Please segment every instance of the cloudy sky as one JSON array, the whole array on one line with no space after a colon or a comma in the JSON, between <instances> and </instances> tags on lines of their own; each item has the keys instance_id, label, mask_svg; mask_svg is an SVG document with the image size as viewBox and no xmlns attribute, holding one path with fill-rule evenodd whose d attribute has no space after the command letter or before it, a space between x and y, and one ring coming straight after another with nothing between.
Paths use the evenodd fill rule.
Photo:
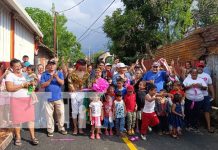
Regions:
<instances>
[{"instance_id":1,"label":"cloudy sky","mask_svg":"<svg viewBox=\"0 0 218 150\"><path fill-rule=\"evenodd\" d=\"M81 36L87 28L91 25L113 0L84 0L80 5L76 7L71 10L64 13L66 16L68 20L67 26L69 30L70 31L74 33L77 37L77 38ZM116 0L113 4L92 28L94 30L98 32L95 32L91 31L86 34L81 42L82 46L82 51L87 54L90 48L92 54L94 51L103 50L107 50L107 46L108 40L106 36L102 30L103 22L104 19L106 15L110 15L118 8L123 8L123 4L122 4L121 0ZM52 3L54 3L56 8L56 11L61 11L69 8L83 0L16 0L24 7L35 7L51 12Z\"/></svg>"}]
</instances>

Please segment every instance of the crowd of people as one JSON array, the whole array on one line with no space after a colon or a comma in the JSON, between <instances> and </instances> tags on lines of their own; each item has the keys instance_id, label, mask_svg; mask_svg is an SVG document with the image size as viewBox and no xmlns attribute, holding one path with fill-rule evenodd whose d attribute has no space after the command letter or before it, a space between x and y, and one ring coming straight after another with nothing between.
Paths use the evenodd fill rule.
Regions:
<instances>
[{"instance_id":1,"label":"crowd of people","mask_svg":"<svg viewBox=\"0 0 218 150\"><path fill-rule=\"evenodd\" d=\"M20 124L28 122L32 144L36 145L40 142L35 136L34 124L35 118L35 106L40 100L36 93L39 92L50 92L51 95L44 104L45 109L47 133L48 137L52 137L57 122L59 132L64 135L68 134L67 130L64 126L65 120L64 105L62 92L69 92L70 98L73 135L81 134L84 135L87 123L91 125L90 139L100 139L103 131L105 135L117 135L124 136L128 135L131 141L139 140L139 134L142 140L146 140L148 131L155 130L161 135L165 134L177 139L182 135L182 130L185 129L189 131L198 132L199 125L201 114L204 114L208 132L213 133L214 131L211 125L210 118L211 102L215 97L211 76L211 72L202 59L192 67L191 62L186 62L185 66L180 66L178 71L173 61L169 65L166 60L162 58L152 64L151 68L144 67L144 60L137 61L129 66L125 65L117 57L112 64L101 61L95 66L87 63L84 59L79 59L73 67L61 66L57 67L57 59L53 59L49 60L46 66L41 65L35 66L30 64L28 56L24 55L22 62L17 59L10 60L10 68L6 68L5 64L1 62L0 77L1 88L0 95L0 122L1 128L6 121L13 125L15 136L15 145L19 146L22 144L21 137L21 128ZM5 116L3 109L10 104L10 116ZM6 94L10 91L10 96Z\"/></svg>"}]
</instances>

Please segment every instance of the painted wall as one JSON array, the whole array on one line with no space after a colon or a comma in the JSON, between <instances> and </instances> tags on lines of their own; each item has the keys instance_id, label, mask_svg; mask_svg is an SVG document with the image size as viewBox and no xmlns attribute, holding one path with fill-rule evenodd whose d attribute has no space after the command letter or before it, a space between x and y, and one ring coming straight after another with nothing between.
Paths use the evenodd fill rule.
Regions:
<instances>
[{"instance_id":1,"label":"painted wall","mask_svg":"<svg viewBox=\"0 0 218 150\"><path fill-rule=\"evenodd\" d=\"M32 65L34 62L34 35L19 22L20 21L15 20L15 39L14 56L16 58L22 60L23 55L28 55L29 57L29 61Z\"/></svg>"},{"instance_id":2,"label":"painted wall","mask_svg":"<svg viewBox=\"0 0 218 150\"><path fill-rule=\"evenodd\" d=\"M0 61L9 62L10 60L10 45L11 39L10 35L11 23L11 16L9 12L6 8L3 7L3 4L0 3Z\"/></svg>"}]
</instances>

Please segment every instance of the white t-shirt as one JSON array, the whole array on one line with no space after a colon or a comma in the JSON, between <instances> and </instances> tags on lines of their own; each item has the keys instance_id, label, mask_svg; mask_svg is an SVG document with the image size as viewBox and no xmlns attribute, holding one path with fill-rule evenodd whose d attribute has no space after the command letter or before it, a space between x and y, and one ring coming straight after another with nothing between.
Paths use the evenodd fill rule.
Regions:
<instances>
[{"instance_id":1,"label":"white t-shirt","mask_svg":"<svg viewBox=\"0 0 218 150\"><path fill-rule=\"evenodd\" d=\"M198 88L191 88L185 91L186 95L186 98L193 101L200 101L204 99L203 90L202 90ZM200 84L205 87L207 87L207 85L204 80L198 77L196 80L193 80L189 75L183 82L183 83L185 87L189 86L193 84Z\"/></svg>"},{"instance_id":2,"label":"white t-shirt","mask_svg":"<svg viewBox=\"0 0 218 150\"><path fill-rule=\"evenodd\" d=\"M207 85L208 87L208 85L212 85L212 80L209 74L202 72L204 73L198 74L198 77L204 80ZM203 90L203 94L204 96L208 96L209 94L208 95L208 90Z\"/></svg>"},{"instance_id":3,"label":"white t-shirt","mask_svg":"<svg viewBox=\"0 0 218 150\"><path fill-rule=\"evenodd\" d=\"M145 104L143 110L144 113L151 113L155 112L154 108L155 110L155 101L150 102L145 99ZM151 96L148 94L147 93L146 98L147 96L151 98ZM152 97L153 99L155 96Z\"/></svg>"},{"instance_id":4,"label":"white t-shirt","mask_svg":"<svg viewBox=\"0 0 218 150\"><path fill-rule=\"evenodd\" d=\"M90 114L94 117L100 117L101 116L101 112L102 108L103 105L101 101L92 101L89 106L92 111L92 114Z\"/></svg>"},{"instance_id":5,"label":"white t-shirt","mask_svg":"<svg viewBox=\"0 0 218 150\"><path fill-rule=\"evenodd\" d=\"M17 76L13 73L9 73L6 77L6 82L11 81L9 82L13 82L14 85L21 85L23 83L27 82L24 76L20 77ZM19 90L10 94L12 95L10 96L18 98L25 97L31 97L27 94L28 92L29 91L25 88L23 88Z\"/></svg>"}]
</instances>

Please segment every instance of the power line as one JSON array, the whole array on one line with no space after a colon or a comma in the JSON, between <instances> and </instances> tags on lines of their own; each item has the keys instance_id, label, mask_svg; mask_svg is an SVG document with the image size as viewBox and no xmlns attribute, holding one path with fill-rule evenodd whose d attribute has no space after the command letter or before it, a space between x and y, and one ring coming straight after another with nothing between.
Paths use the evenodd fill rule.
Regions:
<instances>
[{"instance_id":1,"label":"power line","mask_svg":"<svg viewBox=\"0 0 218 150\"><path fill-rule=\"evenodd\" d=\"M78 40L82 40L81 39L91 28L101 17L111 6L116 0L113 0L110 4L100 15L88 28L78 39Z\"/></svg>"},{"instance_id":2,"label":"power line","mask_svg":"<svg viewBox=\"0 0 218 150\"><path fill-rule=\"evenodd\" d=\"M75 5L70 8L57 12L60 13L68 11L74 8L84 2L86 0L83 0L81 1Z\"/></svg>"}]
</instances>

